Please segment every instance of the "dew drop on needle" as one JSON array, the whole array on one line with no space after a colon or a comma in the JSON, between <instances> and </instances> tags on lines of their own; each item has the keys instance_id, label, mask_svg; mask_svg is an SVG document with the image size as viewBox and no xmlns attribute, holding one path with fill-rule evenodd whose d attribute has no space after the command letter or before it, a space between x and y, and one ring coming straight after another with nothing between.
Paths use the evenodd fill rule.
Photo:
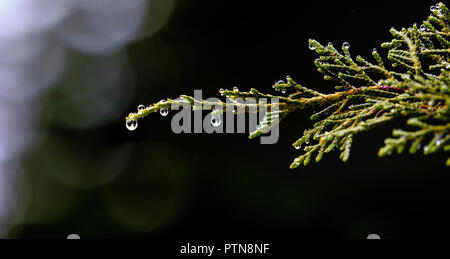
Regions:
<instances>
[{"instance_id":1,"label":"dew drop on needle","mask_svg":"<svg viewBox=\"0 0 450 259\"><path fill-rule=\"evenodd\" d=\"M137 120L130 120L126 121L126 128L131 131L133 131L138 127L138 123Z\"/></svg>"},{"instance_id":2,"label":"dew drop on needle","mask_svg":"<svg viewBox=\"0 0 450 259\"><path fill-rule=\"evenodd\" d=\"M161 108L160 110L160 114L163 116L167 116L169 112L170 111L166 108Z\"/></svg>"},{"instance_id":3,"label":"dew drop on needle","mask_svg":"<svg viewBox=\"0 0 450 259\"><path fill-rule=\"evenodd\" d=\"M145 105L141 104L137 107L138 111L142 111L146 108Z\"/></svg>"},{"instance_id":4,"label":"dew drop on needle","mask_svg":"<svg viewBox=\"0 0 450 259\"><path fill-rule=\"evenodd\" d=\"M221 124L221 120L220 116L212 115L211 118L210 122L213 127L216 127L220 125Z\"/></svg>"}]
</instances>

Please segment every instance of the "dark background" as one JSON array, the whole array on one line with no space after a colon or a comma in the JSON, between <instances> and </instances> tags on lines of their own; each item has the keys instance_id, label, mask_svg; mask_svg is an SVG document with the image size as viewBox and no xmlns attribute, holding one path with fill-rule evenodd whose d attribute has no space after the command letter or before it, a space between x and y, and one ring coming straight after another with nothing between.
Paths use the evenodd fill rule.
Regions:
<instances>
[{"instance_id":1,"label":"dark background","mask_svg":"<svg viewBox=\"0 0 450 259\"><path fill-rule=\"evenodd\" d=\"M432 1L387 2L379 1L237 1L179 0L169 23L153 37L141 39L127 47L127 59L136 87L129 109L112 123L95 129L85 130L68 129L54 122L48 129L53 136L70 141L75 154L92 158L112 145L125 143L129 148L129 157L123 170L109 182L94 186L67 186L40 179L35 152L31 151L24 161L37 189L45 189L45 195L35 194L31 211L59 215L50 220L19 224L9 232L13 238L64 238L70 233L77 233L84 238L142 238L176 243L203 240L214 242L225 240L269 241L311 239L364 239L369 233L377 233L383 238L402 238L417 239L445 237L449 230L449 170L445 166L445 154L429 155L395 155L384 158L377 158L377 150L391 133L392 127L380 128L356 137L348 163L341 162L336 152L327 154L321 162L291 170L288 165L302 153L291 146L311 124L309 117L314 109L294 113L281 123L279 143L272 145L259 145L259 139L249 140L246 134L173 134L170 127L171 112L166 118L156 115L141 120L136 131L126 131L123 119L128 112L135 112L138 104L150 104L164 98L174 98L182 94L192 95L194 89L203 89L203 97L218 96L218 88L232 88L235 84L242 90L254 87L263 92L271 92L273 82L289 75L306 86L324 92L332 91L333 84L323 80L313 64L316 54L309 50L307 40L313 38L324 44L330 41L338 46L347 41L351 44L350 53L369 58L371 50L376 47L383 53L380 44L391 39L388 29L406 27L426 19ZM88 158L79 172L85 182L95 176L95 167ZM67 207L60 215L56 208Z\"/></svg>"}]
</instances>

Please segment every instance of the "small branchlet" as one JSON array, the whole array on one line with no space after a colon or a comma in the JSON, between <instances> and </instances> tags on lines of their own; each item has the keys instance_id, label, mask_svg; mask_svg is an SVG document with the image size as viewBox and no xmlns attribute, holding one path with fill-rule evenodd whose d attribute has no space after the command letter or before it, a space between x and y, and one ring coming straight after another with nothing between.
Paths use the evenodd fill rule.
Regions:
<instances>
[{"instance_id":1,"label":"small branchlet","mask_svg":"<svg viewBox=\"0 0 450 259\"><path fill-rule=\"evenodd\" d=\"M335 150L340 151L340 157L344 162L348 160L352 144L356 135L399 119L407 119L407 127L417 130L408 130L394 129L392 138L387 138L384 146L378 152L379 156L389 155L395 152L402 153L405 149L414 154L423 146L423 154L428 155L439 151L450 152L450 91L449 87L450 45L449 10L444 4L440 3L431 8L432 14L418 27L415 23L412 27L399 30L392 28L390 32L394 38L389 42L383 43L381 47L387 49L387 59L392 67L388 67L376 48L372 51L373 63L360 56L352 57L349 51L350 44L344 43L339 51L331 43L325 46L314 40L309 39L309 47L320 56L314 63L320 73L324 74L324 79L337 83L336 92L329 94L324 94L301 85L288 76L285 81L280 80L273 85L274 91L281 91L281 95L264 94L254 89L244 93L236 89L218 91L223 95L231 99L232 103L197 100L192 97L184 95L175 100L169 99L161 101L130 114L126 119L127 123L134 122L154 112L170 108L173 104L182 105L191 105L194 110L204 107L215 107L217 113L232 109L235 113L256 112L262 107L268 112L255 131L251 132L249 137L254 138L270 130L275 117L277 123L294 111L316 106L321 110L311 116L311 120L316 121L312 129L304 130L303 136L292 144L298 150L304 145L303 149L305 153L294 159L291 168L309 164L312 158L319 163L324 154ZM272 103L249 103L238 100L257 99L264 98L275 98L279 100L277 110L272 111ZM446 163L450 167L450 157Z\"/></svg>"}]
</instances>

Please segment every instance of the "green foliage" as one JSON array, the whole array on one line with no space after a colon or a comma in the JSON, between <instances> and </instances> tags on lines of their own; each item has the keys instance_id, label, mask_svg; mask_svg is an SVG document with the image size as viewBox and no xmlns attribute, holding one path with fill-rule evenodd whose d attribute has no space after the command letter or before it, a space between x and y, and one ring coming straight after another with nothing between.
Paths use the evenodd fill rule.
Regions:
<instances>
[{"instance_id":1,"label":"green foliage","mask_svg":"<svg viewBox=\"0 0 450 259\"><path fill-rule=\"evenodd\" d=\"M305 87L288 77L286 82L280 81L273 86L276 91L281 91L282 95L263 94L255 89L245 92L237 90L220 90L221 94L233 99L240 98L279 98L279 111L271 114L271 104L264 104L269 112L256 131L250 133L250 139L258 136L273 126L268 119L276 117L279 121L292 112L314 106L322 110L312 115L311 120L316 121L312 129L305 130L302 137L292 144L298 149L303 145L305 153L296 158L290 167L295 168L301 165L307 165L313 157L316 162L320 162L324 154L336 150L340 151L340 157L344 162L348 160L354 137L361 133L396 120L406 120L409 131L398 129L393 130L393 138L387 138L384 146L378 152L379 156L389 155L394 152L401 153L406 149L411 153L416 153L423 144L423 153L427 155L440 151L450 152L450 103L449 74L450 62L449 57L450 49L449 10L444 4L440 3L430 8L432 13L423 24L397 30L393 28L389 31L393 37L392 41L380 45L388 50L387 59L391 62L388 67L376 49L372 50L373 63L359 56L352 58L348 43L343 44L340 51L331 44L325 46L314 40L309 40L310 48L315 50L320 56L314 63L320 73L324 74L324 79L336 82L336 93L324 94ZM180 99L161 101L128 116L127 123L135 121L163 108L169 108L173 103L194 105L205 104L223 107L223 111L230 107L235 113L248 112L256 112L255 108L262 104L251 104L238 102L228 103L199 100L183 95ZM450 157L446 163L450 167Z\"/></svg>"}]
</instances>

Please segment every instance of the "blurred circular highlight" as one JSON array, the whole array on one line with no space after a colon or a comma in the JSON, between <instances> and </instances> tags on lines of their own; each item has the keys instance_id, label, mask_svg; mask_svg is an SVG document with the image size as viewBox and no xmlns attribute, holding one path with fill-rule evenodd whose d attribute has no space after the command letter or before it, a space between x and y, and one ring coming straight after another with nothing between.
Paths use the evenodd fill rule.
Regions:
<instances>
[{"instance_id":1,"label":"blurred circular highlight","mask_svg":"<svg viewBox=\"0 0 450 259\"><path fill-rule=\"evenodd\" d=\"M190 177L185 158L177 151L168 145L152 143L153 144L145 143L147 144L138 145L134 150L132 157L125 173L108 185L104 187L103 198L106 210L113 220L125 229L137 232L150 232L162 228L166 226L175 219L183 214L183 209L189 201Z\"/></svg>"}]
</instances>

